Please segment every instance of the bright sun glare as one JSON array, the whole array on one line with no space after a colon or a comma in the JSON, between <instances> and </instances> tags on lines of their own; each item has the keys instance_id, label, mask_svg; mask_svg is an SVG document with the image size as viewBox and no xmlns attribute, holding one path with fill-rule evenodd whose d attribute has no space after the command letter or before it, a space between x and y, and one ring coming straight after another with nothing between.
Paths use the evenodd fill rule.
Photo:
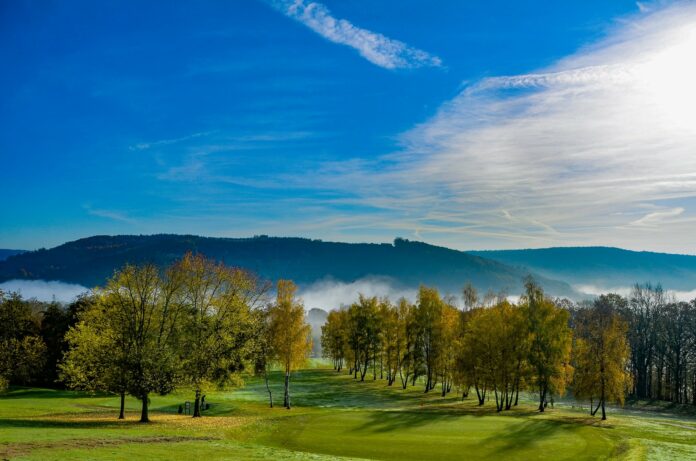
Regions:
<instances>
[{"instance_id":1,"label":"bright sun glare","mask_svg":"<svg viewBox=\"0 0 696 461\"><path fill-rule=\"evenodd\" d=\"M672 35L662 50L656 53L646 62L637 68L639 80L645 91L645 96L656 111L657 119L667 127L683 130L696 131L696 24L690 27L681 29L676 34Z\"/></svg>"}]
</instances>

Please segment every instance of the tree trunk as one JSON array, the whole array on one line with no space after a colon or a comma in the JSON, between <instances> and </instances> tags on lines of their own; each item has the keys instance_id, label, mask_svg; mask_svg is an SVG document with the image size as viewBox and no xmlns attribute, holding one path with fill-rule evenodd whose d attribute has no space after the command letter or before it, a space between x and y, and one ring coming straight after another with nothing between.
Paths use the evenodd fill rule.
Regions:
<instances>
[{"instance_id":1,"label":"tree trunk","mask_svg":"<svg viewBox=\"0 0 696 461\"><path fill-rule=\"evenodd\" d=\"M384 379L383 376L383 348L380 355L380 379Z\"/></svg>"},{"instance_id":2,"label":"tree trunk","mask_svg":"<svg viewBox=\"0 0 696 461\"><path fill-rule=\"evenodd\" d=\"M148 394L144 394L141 398L142 404L140 423L146 423L150 422L148 412Z\"/></svg>"},{"instance_id":3,"label":"tree trunk","mask_svg":"<svg viewBox=\"0 0 696 461\"><path fill-rule=\"evenodd\" d=\"M125 392L121 392L120 395L120 411L118 419L125 419Z\"/></svg>"},{"instance_id":4,"label":"tree trunk","mask_svg":"<svg viewBox=\"0 0 696 461\"><path fill-rule=\"evenodd\" d=\"M284 404L285 408L289 409L291 408L290 404L289 383L290 374L289 371L286 371L285 380Z\"/></svg>"},{"instance_id":5,"label":"tree trunk","mask_svg":"<svg viewBox=\"0 0 696 461\"><path fill-rule=\"evenodd\" d=\"M539 412L544 412L545 408L544 404L546 396L546 390L545 386L541 386L540 389L540 397Z\"/></svg>"},{"instance_id":6,"label":"tree trunk","mask_svg":"<svg viewBox=\"0 0 696 461\"><path fill-rule=\"evenodd\" d=\"M268 377L266 368L264 368L264 375L265 383L269 397L270 408L273 408L273 403L272 394L271 390L269 386Z\"/></svg>"},{"instance_id":7,"label":"tree trunk","mask_svg":"<svg viewBox=\"0 0 696 461\"><path fill-rule=\"evenodd\" d=\"M592 416L596 415L597 412L602 404L601 398L597 406L593 411L592 408L592 402L591 405L591 414Z\"/></svg>"},{"instance_id":8,"label":"tree trunk","mask_svg":"<svg viewBox=\"0 0 696 461\"><path fill-rule=\"evenodd\" d=\"M361 382L364 381L366 375L369 370L369 352L366 351L364 365L361 370Z\"/></svg>"},{"instance_id":9,"label":"tree trunk","mask_svg":"<svg viewBox=\"0 0 696 461\"><path fill-rule=\"evenodd\" d=\"M409 379L409 375L408 371L404 380L403 374L401 369L399 369L400 379L401 379L402 389L406 389L408 384ZM695 406L696 404L696 399L695 401Z\"/></svg>"},{"instance_id":10,"label":"tree trunk","mask_svg":"<svg viewBox=\"0 0 696 461\"><path fill-rule=\"evenodd\" d=\"M377 359L376 354L376 349L373 349L373 380L375 380L377 379L376 368Z\"/></svg>"},{"instance_id":11,"label":"tree trunk","mask_svg":"<svg viewBox=\"0 0 696 461\"><path fill-rule=\"evenodd\" d=\"M192 418L201 417L200 398L200 389L196 389L195 392L194 409Z\"/></svg>"},{"instance_id":12,"label":"tree trunk","mask_svg":"<svg viewBox=\"0 0 696 461\"><path fill-rule=\"evenodd\" d=\"M478 386L479 385L475 385L475 389L477 394L478 404L480 406L482 406L485 402L486 392L485 388L484 388L480 390Z\"/></svg>"},{"instance_id":13,"label":"tree trunk","mask_svg":"<svg viewBox=\"0 0 696 461\"><path fill-rule=\"evenodd\" d=\"M602 420L606 420L605 403L606 396L605 393L605 383L603 378L602 377L601 386L601 394L600 399L601 397Z\"/></svg>"}]
</instances>

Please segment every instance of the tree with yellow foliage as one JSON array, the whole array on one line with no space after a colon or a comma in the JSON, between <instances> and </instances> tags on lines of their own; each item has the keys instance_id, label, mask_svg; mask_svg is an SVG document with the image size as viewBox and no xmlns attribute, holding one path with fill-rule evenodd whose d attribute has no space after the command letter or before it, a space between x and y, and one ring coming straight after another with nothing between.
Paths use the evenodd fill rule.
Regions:
<instances>
[{"instance_id":1,"label":"tree with yellow foliage","mask_svg":"<svg viewBox=\"0 0 696 461\"><path fill-rule=\"evenodd\" d=\"M545 410L547 398L553 394L563 394L567 384L572 377L572 367L570 363L570 357L572 345L572 332L568 323L569 315L567 311L556 306L553 301L544 296L543 290L531 279L526 282L526 295L521 299L526 319L529 338L529 353L528 358L531 371L531 385L534 391L538 392L540 413Z\"/></svg>"},{"instance_id":2,"label":"tree with yellow foliage","mask_svg":"<svg viewBox=\"0 0 696 461\"><path fill-rule=\"evenodd\" d=\"M591 415L595 415L600 407L602 411L602 420L606 420L606 401L612 401L622 404L631 379L628 365L630 351L626 337L627 329L626 324L613 309L612 296L601 295L595 302L593 306L579 312L576 319L575 361L576 365L574 393L577 398L589 398ZM592 403L596 397L597 407Z\"/></svg>"},{"instance_id":3,"label":"tree with yellow foliage","mask_svg":"<svg viewBox=\"0 0 696 461\"><path fill-rule=\"evenodd\" d=\"M437 379L437 365L440 358L441 351L442 319L443 302L437 290L438 289L422 286L419 289L415 314L416 322L418 326L418 332L425 368L425 392L427 393L435 387Z\"/></svg>"},{"instance_id":4,"label":"tree with yellow foliage","mask_svg":"<svg viewBox=\"0 0 696 461\"><path fill-rule=\"evenodd\" d=\"M328 313L327 319L325 323L322 327L321 341L323 356L327 358L331 358L333 362L333 367L338 373L342 370L346 357L345 355L347 347L347 310L335 310Z\"/></svg>"},{"instance_id":5,"label":"tree with yellow foliage","mask_svg":"<svg viewBox=\"0 0 696 461\"><path fill-rule=\"evenodd\" d=\"M442 387L441 394L444 398L451 390L454 378L457 354L460 347L461 339L459 336L460 330L460 313L452 304L446 303L443 306L440 319L441 347L439 358L438 368L441 378L441 383Z\"/></svg>"},{"instance_id":6,"label":"tree with yellow foliage","mask_svg":"<svg viewBox=\"0 0 696 461\"><path fill-rule=\"evenodd\" d=\"M312 348L311 333L311 326L306 323L304 306L296 297L297 286L290 280L279 280L277 284L277 301L269 308L269 330L271 349L275 359L285 370L284 407L290 409L290 397L289 386L291 372L304 365Z\"/></svg>"}]
</instances>

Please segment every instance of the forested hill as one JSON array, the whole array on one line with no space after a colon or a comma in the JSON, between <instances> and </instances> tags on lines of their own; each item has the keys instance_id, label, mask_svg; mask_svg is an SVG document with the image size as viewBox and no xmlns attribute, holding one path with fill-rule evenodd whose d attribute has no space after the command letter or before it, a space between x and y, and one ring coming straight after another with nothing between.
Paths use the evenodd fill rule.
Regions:
<instances>
[{"instance_id":1,"label":"forested hill","mask_svg":"<svg viewBox=\"0 0 696 461\"><path fill-rule=\"evenodd\" d=\"M24 250L3 249L0 249L0 261L2 261L13 255L20 254L24 252Z\"/></svg>"},{"instance_id":2,"label":"forested hill","mask_svg":"<svg viewBox=\"0 0 696 461\"><path fill-rule=\"evenodd\" d=\"M609 247L560 247L556 248L517 250L470 251L469 253L517 267L525 267L534 272L566 281L574 285L594 285L606 288L624 286L645 282L660 283L667 289L676 290L696 290L696 256L647 252L638 252Z\"/></svg>"},{"instance_id":3,"label":"forested hill","mask_svg":"<svg viewBox=\"0 0 696 461\"><path fill-rule=\"evenodd\" d=\"M446 292L458 293L465 282L470 281L481 290L505 290L510 294L519 294L528 271L467 253L417 242L398 239L392 244L356 244L328 242L298 238L257 237L240 239L203 237L186 235L156 235L144 236L127 235L123 236L95 236L70 242L51 249L35 251L13 256L0 263L0 281L15 279L32 279L55 280L80 284L91 287L102 284L115 270L125 264L150 262L160 265L167 265L188 251L197 252L228 264L249 269L267 279L290 278L303 285L327 278L348 282L371 276L391 278L396 285L413 288L422 283L435 286ZM549 293L566 296L574 294L570 286L562 282L536 277Z\"/></svg>"}]
</instances>

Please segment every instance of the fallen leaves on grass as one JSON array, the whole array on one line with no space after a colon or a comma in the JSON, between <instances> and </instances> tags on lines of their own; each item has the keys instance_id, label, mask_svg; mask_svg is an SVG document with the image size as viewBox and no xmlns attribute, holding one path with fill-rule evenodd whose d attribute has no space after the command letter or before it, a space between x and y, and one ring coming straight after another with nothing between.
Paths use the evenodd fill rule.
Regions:
<instances>
[{"instance_id":1,"label":"fallen leaves on grass","mask_svg":"<svg viewBox=\"0 0 696 461\"><path fill-rule=\"evenodd\" d=\"M0 457L9 458L29 453L34 450L55 449L71 449L100 448L128 444L174 443L196 441L205 441L216 440L215 438L209 437L171 436L145 436L143 437L98 438L86 438L26 443L4 443L0 445Z\"/></svg>"}]
</instances>

